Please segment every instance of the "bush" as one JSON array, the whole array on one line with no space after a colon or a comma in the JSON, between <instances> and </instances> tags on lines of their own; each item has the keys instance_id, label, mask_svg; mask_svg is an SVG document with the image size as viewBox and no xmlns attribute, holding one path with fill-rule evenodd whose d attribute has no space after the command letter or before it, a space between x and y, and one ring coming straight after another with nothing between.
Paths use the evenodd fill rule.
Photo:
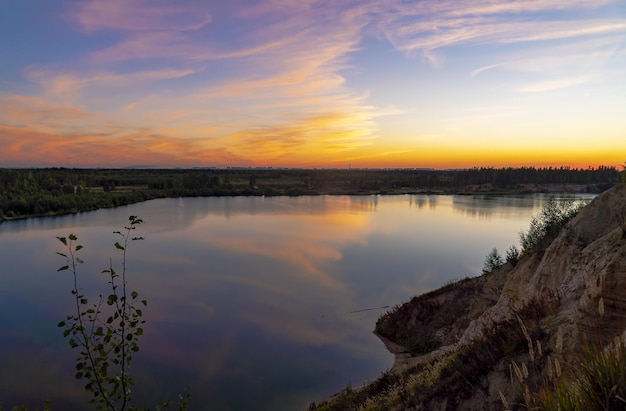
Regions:
<instances>
[{"instance_id":1,"label":"bush","mask_svg":"<svg viewBox=\"0 0 626 411\"><path fill-rule=\"evenodd\" d=\"M504 260L496 248L493 248L491 252L487 255L484 263L483 272L485 273L490 272L504 264Z\"/></svg>"},{"instance_id":2,"label":"bush","mask_svg":"<svg viewBox=\"0 0 626 411\"><path fill-rule=\"evenodd\" d=\"M520 250L514 245L507 250L506 258L506 262L510 263L514 266L516 265L519 260L520 254Z\"/></svg>"},{"instance_id":3,"label":"bush","mask_svg":"<svg viewBox=\"0 0 626 411\"><path fill-rule=\"evenodd\" d=\"M555 237L570 219L574 217L587 203L583 201L575 201L571 198L563 199L557 199L550 197L546 202L542 210L538 216L532 218L530 224L528 231L520 233L521 254L525 254L541 245L545 245L545 239L551 239Z\"/></svg>"}]
</instances>

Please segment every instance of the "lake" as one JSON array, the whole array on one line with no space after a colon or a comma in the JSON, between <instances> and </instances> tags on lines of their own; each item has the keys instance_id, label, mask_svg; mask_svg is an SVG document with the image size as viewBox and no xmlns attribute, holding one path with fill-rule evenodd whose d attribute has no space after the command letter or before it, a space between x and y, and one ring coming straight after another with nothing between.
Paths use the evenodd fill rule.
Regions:
<instances>
[{"instance_id":1,"label":"lake","mask_svg":"<svg viewBox=\"0 0 626 411\"><path fill-rule=\"evenodd\" d=\"M128 247L127 271L129 286L150 302L144 312L145 332L130 370L136 382L135 397L139 406L152 407L176 396L190 386L190 410L302 410L350 385L357 386L376 378L391 366L394 358L372 332L377 318L389 307L458 278L480 274L486 256L494 246L504 255L546 201L546 195L506 196L405 196L230 197L165 199L75 215L10 221L0 224L0 401L5 407L20 404L41 408L45 399L51 400L54 410L85 410L86 396L82 390L83 382L74 380L74 360L79 351L70 349L57 323L73 310L71 273L55 271L65 262L56 253L64 250L55 237L75 233L85 248L79 253L85 263L79 266L79 280L86 295L108 294L106 279L99 271L108 268L110 256L118 268L120 253L112 245L120 238L111 232L125 226L131 214L145 220L136 233L146 238Z\"/></svg>"}]
</instances>

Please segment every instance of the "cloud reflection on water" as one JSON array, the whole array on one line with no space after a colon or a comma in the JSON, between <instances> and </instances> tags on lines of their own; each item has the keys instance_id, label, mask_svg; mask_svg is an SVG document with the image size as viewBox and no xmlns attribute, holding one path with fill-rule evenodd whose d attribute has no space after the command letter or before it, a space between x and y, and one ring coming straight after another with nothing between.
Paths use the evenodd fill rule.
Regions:
<instances>
[{"instance_id":1,"label":"cloud reflection on water","mask_svg":"<svg viewBox=\"0 0 626 411\"><path fill-rule=\"evenodd\" d=\"M338 390L349 380L356 384L374 378L391 364L391 357L371 333L375 322L384 309L355 313L351 311L400 303L414 295L436 288L451 279L479 273L486 253L495 246L502 250L517 240L517 234L541 205L541 196L493 198L462 196L320 196L316 197L234 197L155 200L126 207L64 217L10 221L0 224L0 253L5 269L0 280L0 293L7 308L21 304L30 308L21 311L19 321L8 322L0 335L0 347L9 347L17 337L34 343L24 352L24 369L34 372L45 360L26 351L46 348L52 337L61 351L67 349L54 326L65 314L64 286L53 272L58 265L55 236L75 232L85 246L85 265L81 267L86 288L103 283L90 273L100 271L114 252L112 230L126 223L129 214L138 215L146 222L137 233L147 239L131 245L128 264L131 284L150 303L145 312L145 336L135 364L137 379L150 389L138 392L139 398L148 398L155 392L171 398L190 383L196 404L215 404L215 409L243 409L252 404L275 404L290 398L296 409ZM41 336L42 318L51 325ZM0 380L11 379L1 369ZM35 257L28 257L33 249L40 250ZM62 379L62 365L55 372Z\"/></svg>"}]
</instances>

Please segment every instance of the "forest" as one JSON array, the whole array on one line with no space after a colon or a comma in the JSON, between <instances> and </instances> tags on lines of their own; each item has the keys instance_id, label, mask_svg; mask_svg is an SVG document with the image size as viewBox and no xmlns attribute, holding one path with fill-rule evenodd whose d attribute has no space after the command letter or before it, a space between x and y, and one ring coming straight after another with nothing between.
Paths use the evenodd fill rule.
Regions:
<instances>
[{"instance_id":1,"label":"forest","mask_svg":"<svg viewBox=\"0 0 626 411\"><path fill-rule=\"evenodd\" d=\"M241 168L219 169L80 169L60 168L0 169L0 220L38 216L65 214L115 207L157 198L207 196L259 196L300 195L439 194L466 194L477 193L509 194L552 191L602 192L620 181L621 172L614 167L602 166L595 168L580 169L567 167L553 168L522 167L518 168L477 168L454 170L410 169L271 169Z\"/></svg>"}]
</instances>

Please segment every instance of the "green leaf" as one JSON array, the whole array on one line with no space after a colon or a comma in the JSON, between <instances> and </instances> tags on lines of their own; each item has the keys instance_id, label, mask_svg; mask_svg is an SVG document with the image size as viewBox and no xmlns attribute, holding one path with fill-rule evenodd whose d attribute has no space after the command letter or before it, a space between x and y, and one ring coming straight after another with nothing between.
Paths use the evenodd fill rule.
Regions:
<instances>
[{"instance_id":1,"label":"green leaf","mask_svg":"<svg viewBox=\"0 0 626 411\"><path fill-rule=\"evenodd\" d=\"M141 328L137 328L135 333L138 337L139 336L143 335L143 329Z\"/></svg>"},{"instance_id":2,"label":"green leaf","mask_svg":"<svg viewBox=\"0 0 626 411\"><path fill-rule=\"evenodd\" d=\"M116 242L114 245L117 249L122 250L124 250L124 247L123 246L118 243L120 242Z\"/></svg>"},{"instance_id":3,"label":"green leaf","mask_svg":"<svg viewBox=\"0 0 626 411\"><path fill-rule=\"evenodd\" d=\"M72 337L68 342L71 347L71 348L75 348L79 346L78 342L77 344L76 342Z\"/></svg>"},{"instance_id":4,"label":"green leaf","mask_svg":"<svg viewBox=\"0 0 626 411\"><path fill-rule=\"evenodd\" d=\"M84 374L81 372L79 372L75 374L75 379L79 379L83 378Z\"/></svg>"},{"instance_id":5,"label":"green leaf","mask_svg":"<svg viewBox=\"0 0 626 411\"><path fill-rule=\"evenodd\" d=\"M78 251L84 247L82 245L78 245L75 247L75 251Z\"/></svg>"},{"instance_id":6,"label":"green leaf","mask_svg":"<svg viewBox=\"0 0 626 411\"><path fill-rule=\"evenodd\" d=\"M131 296L133 299L138 297L138 293L136 291L132 291Z\"/></svg>"},{"instance_id":7,"label":"green leaf","mask_svg":"<svg viewBox=\"0 0 626 411\"><path fill-rule=\"evenodd\" d=\"M68 336L70 333L70 329L66 329L63 334L64 338Z\"/></svg>"},{"instance_id":8,"label":"green leaf","mask_svg":"<svg viewBox=\"0 0 626 411\"><path fill-rule=\"evenodd\" d=\"M69 269L69 265L65 265L61 267L56 271L58 272L62 271L67 270Z\"/></svg>"},{"instance_id":9,"label":"green leaf","mask_svg":"<svg viewBox=\"0 0 626 411\"><path fill-rule=\"evenodd\" d=\"M127 334L126 338L129 342L130 341L132 340L133 336L132 334Z\"/></svg>"},{"instance_id":10,"label":"green leaf","mask_svg":"<svg viewBox=\"0 0 626 411\"><path fill-rule=\"evenodd\" d=\"M64 320L60 322L56 325L59 327L62 327L66 325L66 321Z\"/></svg>"},{"instance_id":11,"label":"green leaf","mask_svg":"<svg viewBox=\"0 0 626 411\"><path fill-rule=\"evenodd\" d=\"M84 305L87 304L88 304L88 300L86 298L82 298L80 301L80 303Z\"/></svg>"},{"instance_id":12,"label":"green leaf","mask_svg":"<svg viewBox=\"0 0 626 411\"><path fill-rule=\"evenodd\" d=\"M78 240L77 239L77 236L76 236L72 233L68 236L69 240L74 241Z\"/></svg>"}]
</instances>

